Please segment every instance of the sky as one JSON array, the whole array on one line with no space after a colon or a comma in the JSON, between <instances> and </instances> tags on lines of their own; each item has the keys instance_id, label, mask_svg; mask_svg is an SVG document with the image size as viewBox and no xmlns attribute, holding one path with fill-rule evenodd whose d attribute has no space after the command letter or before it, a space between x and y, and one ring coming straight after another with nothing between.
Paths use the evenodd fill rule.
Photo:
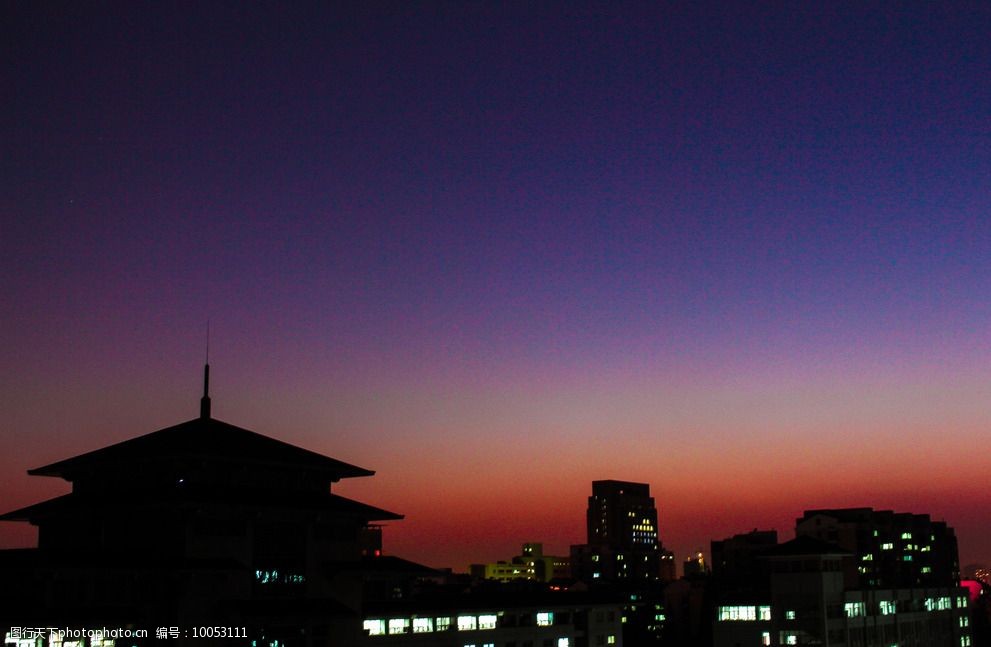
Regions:
<instances>
[{"instance_id":1,"label":"sky","mask_svg":"<svg viewBox=\"0 0 991 647\"><path fill-rule=\"evenodd\" d=\"M374 2L353 3L210 2L2 3L3 99L0 103L0 507L9 510L68 491L62 480L26 476L26 470L196 417L209 320L213 416L378 472L334 487L340 493L407 516L386 528L385 550L435 567L510 558L528 540L562 554L585 538L584 514L593 479L648 482L658 505L661 540L681 559L733 534L774 527L787 540L805 508L861 506L929 514L957 529L962 562L991 562L988 432L991 427L991 6L984 3L796 3ZM27 524L0 523L0 547L31 545L35 538Z\"/></svg>"}]
</instances>

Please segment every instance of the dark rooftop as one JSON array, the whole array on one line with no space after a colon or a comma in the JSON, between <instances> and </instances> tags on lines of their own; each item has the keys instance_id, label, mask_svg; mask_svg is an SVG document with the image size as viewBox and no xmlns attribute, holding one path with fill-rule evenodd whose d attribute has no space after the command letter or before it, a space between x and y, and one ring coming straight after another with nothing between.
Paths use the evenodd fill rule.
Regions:
<instances>
[{"instance_id":1,"label":"dark rooftop","mask_svg":"<svg viewBox=\"0 0 991 647\"><path fill-rule=\"evenodd\" d=\"M78 474L100 466L166 460L199 460L283 465L299 469L310 469L327 473L331 480L374 475L374 471L362 468L211 418L197 418L186 422L28 471L32 475L57 476L71 481Z\"/></svg>"}]
</instances>

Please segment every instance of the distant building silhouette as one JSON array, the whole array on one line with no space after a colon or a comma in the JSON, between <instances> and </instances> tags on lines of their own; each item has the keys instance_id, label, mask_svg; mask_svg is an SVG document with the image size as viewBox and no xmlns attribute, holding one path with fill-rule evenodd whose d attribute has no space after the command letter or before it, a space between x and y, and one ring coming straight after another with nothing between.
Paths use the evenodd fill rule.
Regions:
<instances>
[{"instance_id":1,"label":"distant building silhouette","mask_svg":"<svg viewBox=\"0 0 991 647\"><path fill-rule=\"evenodd\" d=\"M484 564L471 564L471 574L478 578L507 582L522 580L528 580L542 582L548 582L555 579L566 579L570 577L570 561L569 557L544 555L543 550L543 544L538 542L530 542L523 544L520 555L514 557L507 561L500 561Z\"/></svg>"},{"instance_id":2,"label":"distant building silhouette","mask_svg":"<svg viewBox=\"0 0 991 647\"><path fill-rule=\"evenodd\" d=\"M933 521L925 514L898 513L888 510L876 511L869 508L807 510L796 522L796 536L807 536L833 543L855 555L857 563L858 587L863 588L889 588L956 585L960 578L957 541L953 529L943 522Z\"/></svg>"},{"instance_id":3,"label":"distant building silhouette","mask_svg":"<svg viewBox=\"0 0 991 647\"><path fill-rule=\"evenodd\" d=\"M572 546L572 567L575 578L583 581L636 582L659 580L662 570L662 556L666 556L658 532L658 517L654 499L650 495L648 484L611 480L593 481L586 514L587 528L587 544Z\"/></svg>"}]
</instances>

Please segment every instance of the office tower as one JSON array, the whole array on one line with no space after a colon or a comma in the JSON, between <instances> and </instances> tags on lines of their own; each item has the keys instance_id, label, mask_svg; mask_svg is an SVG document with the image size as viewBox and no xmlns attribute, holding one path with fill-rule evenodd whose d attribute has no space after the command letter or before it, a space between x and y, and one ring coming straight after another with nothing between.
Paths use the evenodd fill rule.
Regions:
<instances>
[{"instance_id":1,"label":"office tower","mask_svg":"<svg viewBox=\"0 0 991 647\"><path fill-rule=\"evenodd\" d=\"M658 579L663 548L658 535L657 511L654 500L650 495L648 484L611 480L593 481L592 494L588 499L587 520L587 544L572 547L572 563L576 578L586 581L600 580L605 581L632 582Z\"/></svg>"}]
</instances>

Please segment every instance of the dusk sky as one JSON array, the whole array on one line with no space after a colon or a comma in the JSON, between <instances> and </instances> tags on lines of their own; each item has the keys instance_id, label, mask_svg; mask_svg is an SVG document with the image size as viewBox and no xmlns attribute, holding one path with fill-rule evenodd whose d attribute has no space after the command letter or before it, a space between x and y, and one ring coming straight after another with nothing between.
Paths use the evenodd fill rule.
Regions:
<instances>
[{"instance_id":1,"label":"dusk sky","mask_svg":"<svg viewBox=\"0 0 991 647\"><path fill-rule=\"evenodd\" d=\"M0 513L67 491L64 481L26 475L26 470L196 417L208 319L214 417L377 471L376 476L341 483L337 492L407 516L386 529L385 550L436 567L510 558L524 541L541 541L555 554L585 540L584 514L593 479L647 481L658 504L661 539L679 559L731 534L774 527L787 540L804 508L863 506L929 514L957 529L963 564L991 558L991 3L533 3L3 2L0 145ZM35 539L28 524L0 523L0 547L30 545Z\"/></svg>"}]
</instances>

